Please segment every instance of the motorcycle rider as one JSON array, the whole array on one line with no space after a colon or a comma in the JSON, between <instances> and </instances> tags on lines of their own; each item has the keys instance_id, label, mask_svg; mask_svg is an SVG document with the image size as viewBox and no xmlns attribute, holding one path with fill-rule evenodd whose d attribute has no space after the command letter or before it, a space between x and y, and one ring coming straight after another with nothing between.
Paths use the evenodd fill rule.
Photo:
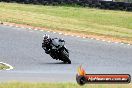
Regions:
<instances>
[{"instance_id":1,"label":"motorcycle rider","mask_svg":"<svg viewBox=\"0 0 132 88\"><path fill-rule=\"evenodd\" d=\"M42 47L45 51L46 54L50 54L51 50L53 49L57 49L62 45L63 45L65 41L63 39L57 38L50 38L49 35L45 34L43 37L43 40Z\"/></svg>"}]
</instances>

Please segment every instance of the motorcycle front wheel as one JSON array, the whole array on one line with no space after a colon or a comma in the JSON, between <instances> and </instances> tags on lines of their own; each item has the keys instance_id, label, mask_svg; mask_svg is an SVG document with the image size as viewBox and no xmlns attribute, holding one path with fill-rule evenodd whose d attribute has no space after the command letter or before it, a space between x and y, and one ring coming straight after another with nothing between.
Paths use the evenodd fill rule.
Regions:
<instances>
[{"instance_id":1,"label":"motorcycle front wheel","mask_svg":"<svg viewBox=\"0 0 132 88\"><path fill-rule=\"evenodd\" d=\"M64 60L61 60L65 63L71 64L71 60L69 58L69 53L65 48L61 51L62 55L62 59Z\"/></svg>"}]
</instances>

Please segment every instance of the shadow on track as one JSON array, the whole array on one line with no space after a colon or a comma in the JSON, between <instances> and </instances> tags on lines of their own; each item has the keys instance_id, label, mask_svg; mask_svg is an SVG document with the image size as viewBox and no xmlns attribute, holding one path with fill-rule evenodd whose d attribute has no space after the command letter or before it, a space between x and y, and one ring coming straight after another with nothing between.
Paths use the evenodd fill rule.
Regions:
<instances>
[{"instance_id":1,"label":"shadow on track","mask_svg":"<svg viewBox=\"0 0 132 88\"><path fill-rule=\"evenodd\" d=\"M48 62L46 63L40 63L43 64L66 64L69 65L67 63L61 62Z\"/></svg>"}]
</instances>

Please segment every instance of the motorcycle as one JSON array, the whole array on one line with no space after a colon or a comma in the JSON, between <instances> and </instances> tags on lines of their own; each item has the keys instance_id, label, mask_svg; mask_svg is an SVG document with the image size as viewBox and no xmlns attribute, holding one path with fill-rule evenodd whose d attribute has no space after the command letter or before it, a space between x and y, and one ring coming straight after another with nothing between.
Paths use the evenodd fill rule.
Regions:
<instances>
[{"instance_id":1,"label":"motorcycle","mask_svg":"<svg viewBox=\"0 0 132 88\"><path fill-rule=\"evenodd\" d=\"M71 64L71 60L69 58L69 53L68 49L64 46L65 44L65 40L64 42L59 45L60 46L54 46L56 45L52 46L52 50L51 48L49 55L54 59L63 61L65 63ZM42 44L43 44L43 43L42 42Z\"/></svg>"}]
</instances>

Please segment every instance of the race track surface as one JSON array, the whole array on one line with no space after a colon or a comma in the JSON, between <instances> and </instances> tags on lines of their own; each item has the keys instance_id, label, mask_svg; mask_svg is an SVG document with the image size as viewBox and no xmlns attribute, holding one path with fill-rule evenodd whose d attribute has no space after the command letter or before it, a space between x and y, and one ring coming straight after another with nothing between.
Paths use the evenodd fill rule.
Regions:
<instances>
[{"instance_id":1,"label":"race track surface","mask_svg":"<svg viewBox=\"0 0 132 88\"><path fill-rule=\"evenodd\" d=\"M13 66L14 68L13 70L5 71L7 70L1 71L0 72L0 81L21 81L42 82L76 82L75 78L77 71L77 69L81 64L88 74L94 73L98 73L96 74L103 73L115 73L113 74L122 73L126 73L132 75L132 45L123 44L115 43L111 43L94 40L86 38L80 38L73 36L69 36L61 35L57 33L52 33L45 31L31 30L24 28L19 28L1 25L0 26L0 62L4 62L9 64ZM48 34L52 37L58 37L63 38L66 42L66 46L69 50L70 54L70 58L72 62L72 64L64 64L60 61L54 60L48 55L44 53L44 51L41 46L44 34Z\"/></svg>"}]
</instances>

